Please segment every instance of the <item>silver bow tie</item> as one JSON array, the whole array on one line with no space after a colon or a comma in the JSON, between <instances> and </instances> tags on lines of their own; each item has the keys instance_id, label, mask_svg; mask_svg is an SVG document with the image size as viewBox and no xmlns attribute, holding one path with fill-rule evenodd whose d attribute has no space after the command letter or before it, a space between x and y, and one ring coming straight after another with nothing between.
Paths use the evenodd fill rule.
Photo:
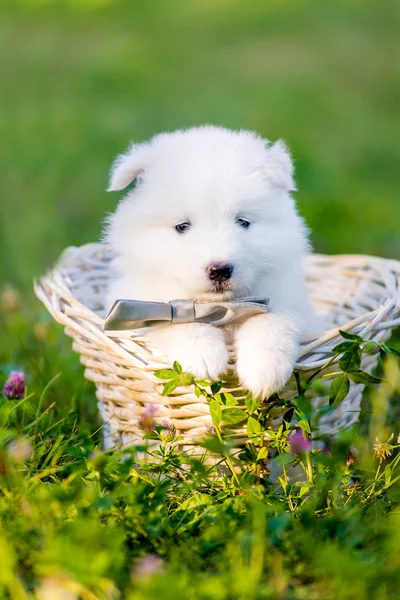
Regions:
<instances>
[{"instance_id":1,"label":"silver bow tie","mask_svg":"<svg viewBox=\"0 0 400 600\"><path fill-rule=\"evenodd\" d=\"M175 324L184 323L203 323L215 325L223 325L241 320L260 314L266 314L269 298L248 297L225 302L198 302L190 300L173 300L167 303L129 300L117 300L111 308L105 319L104 331L115 331L137 329L171 323Z\"/></svg>"}]
</instances>

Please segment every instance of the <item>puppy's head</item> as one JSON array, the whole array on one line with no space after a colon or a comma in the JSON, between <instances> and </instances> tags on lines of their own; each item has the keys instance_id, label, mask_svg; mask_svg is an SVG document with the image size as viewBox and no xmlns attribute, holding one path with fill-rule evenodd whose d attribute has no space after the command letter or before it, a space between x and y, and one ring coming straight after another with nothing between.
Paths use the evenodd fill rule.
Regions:
<instances>
[{"instance_id":1,"label":"puppy's head","mask_svg":"<svg viewBox=\"0 0 400 600\"><path fill-rule=\"evenodd\" d=\"M251 132L229 130L209 126L155 136L149 143L131 146L127 152L116 159L111 171L109 191L121 190L135 182L135 186L126 195L108 222L105 239L117 256L116 265L121 276L131 278L140 296L152 300L169 300L175 298L218 299L257 294L293 256L301 254L306 248L305 230L296 212L290 193L294 188L292 163L288 151L281 141L271 144Z\"/></svg>"}]
</instances>

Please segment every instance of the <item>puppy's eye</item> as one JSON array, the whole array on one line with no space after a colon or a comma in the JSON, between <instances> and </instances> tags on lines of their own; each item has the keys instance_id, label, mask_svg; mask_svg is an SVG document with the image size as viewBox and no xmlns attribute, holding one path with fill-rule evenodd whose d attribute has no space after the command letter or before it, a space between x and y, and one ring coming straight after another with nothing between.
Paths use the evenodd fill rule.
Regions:
<instances>
[{"instance_id":1,"label":"puppy's eye","mask_svg":"<svg viewBox=\"0 0 400 600\"><path fill-rule=\"evenodd\" d=\"M248 229L249 228L251 223L247 219L241 218L237 218L236 220L236 224L237 224L244 229Z\"/></svg>"},{"instance_id":2,"label":"puppy's eye","mask_svg":"<svg viewBox=\"0 0 400 600\"><path fill-rule=\"evenodd\" d=\"M181 234L190 229L191 227L191 223L189 222L181 222L183 223L178 223L175 227L176 231Z\"/></svg>"}]
</instances>

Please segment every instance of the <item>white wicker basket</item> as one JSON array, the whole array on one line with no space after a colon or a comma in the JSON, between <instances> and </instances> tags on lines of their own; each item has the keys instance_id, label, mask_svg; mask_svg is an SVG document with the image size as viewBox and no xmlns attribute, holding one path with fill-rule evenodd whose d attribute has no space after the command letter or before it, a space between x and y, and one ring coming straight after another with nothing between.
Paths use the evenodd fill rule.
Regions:
<instances>
[{"instance_id":1,"label":"white wicker basket","mask_svg":"<svg viewBox=\"0 0 400 600\"><path fill-rule=\"evenodd\" d=\"M73 349L78 352L85 367L85 376L96 384L100 412L104 423L104 444L107 448L136 442L143 437L137 422L149 404L157 405L156 418L160 423L166 419L173 422L183 439L182 445L194 446L212 424L206 399L195 395L192 388L176 388L172 395L165 397L161 395L163 384L153 373L159 369L168 367L168 361L147 339L132 332L120 332L118 337L108 337L102 330L104 314L103 301L108 280L110 256L103 245L95 243L66 249L54 270L35 285L35 291L56 321L64 325L66 333L73 338ZM331 349L342 340L338 329L359 334L364 338L382 342L390 336L392 329L400 324L400 262L368 256L348 255L334 256L312 255L308 258L307 275L312 299L318 311L325 312L332 327L317 337L303 340L297 368L310 375L326 363L332 356ZM363 386L352 384L348 395L339 407L323 416L320 423L321 429L327 433L332 433L355 422L358 418ZM234 376L228 374L223 381L223 388L235 393L240 402L247 391L238 389ZM296 390L293 376L279 395L292 398ZM364 355L362 366L364 370L372 369L376 356ZM326 396L313 399L315 407L328 402ZM275 427L280 416L279 409L270 427ZM337 359L325 372L335 371Z\"/></svg>"}]
</instances>

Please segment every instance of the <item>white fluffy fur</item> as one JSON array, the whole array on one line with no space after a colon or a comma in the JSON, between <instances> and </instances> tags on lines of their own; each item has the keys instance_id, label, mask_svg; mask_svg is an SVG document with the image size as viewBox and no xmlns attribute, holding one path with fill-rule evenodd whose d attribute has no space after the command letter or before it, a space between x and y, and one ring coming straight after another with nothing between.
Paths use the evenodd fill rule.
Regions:
<instances>
[{"instance_id":1,"label":"white fluffy fur","mask_svg":"<svg viewBox=\"0 0 400 600\"><path fill-rule=\"evenodd\" d=\"M281 388L289 377L297 357L300 334L315 328L316 321L307 294L304 276L304 257L308 250L307 231L290 194L294 188L292 160L286 147L280 140L273 145L250 131L232 131L222 128L207 126L157 135L147 143L132 146L116 160L111 171L109 190L122 190L136 178L136 187L127 193L108 222L105 239L116 256L113 263L114 277L108 293L108 307L118 298L158 301L188 298L202 300L229 299L242 296L270 297L270 313L250 319L235 330L238 375L244 385L256 395L266 397ZM171 361L177 360L183 368L197 376L214 380L227 369L228 359L224 330L201 324L181 324L152 329L148 332ZM229 263L235 267L228 288L221 292L215 292L206 272L207 266L214 262ZM190 220L191 229L180 235L175 229L175 224ZM239 216L252 222L248 229L241 228L235 221Z\"/></svg>"}]
</instances>

